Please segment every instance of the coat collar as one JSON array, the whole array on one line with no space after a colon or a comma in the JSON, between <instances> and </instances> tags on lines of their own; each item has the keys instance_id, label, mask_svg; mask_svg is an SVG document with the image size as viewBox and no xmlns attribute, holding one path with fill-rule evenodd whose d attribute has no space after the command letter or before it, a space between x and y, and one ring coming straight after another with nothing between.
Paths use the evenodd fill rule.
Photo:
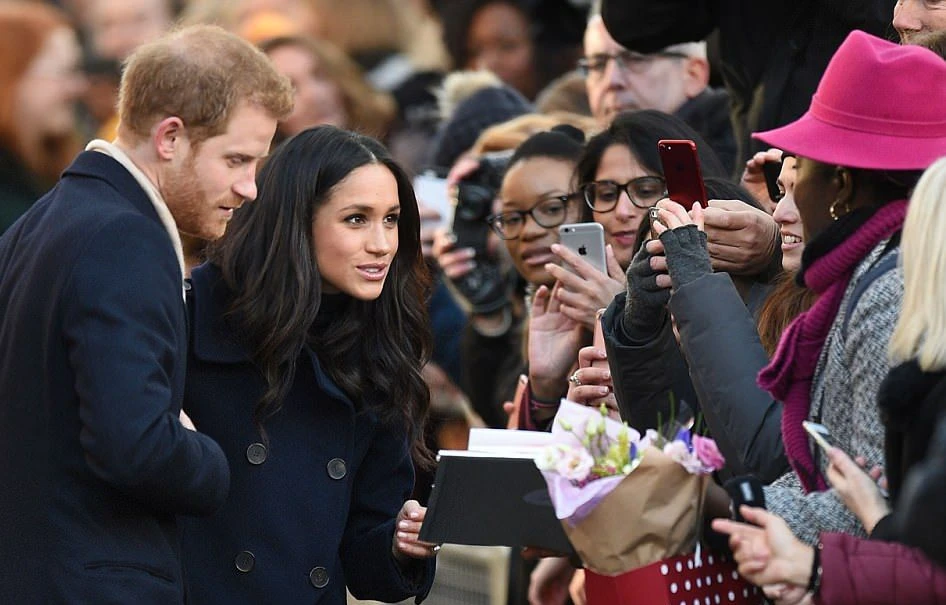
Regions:
<instances>
[{"instance_id":1,"label":"coat collar","mask_svg":"<svg viewBox=\"0 0 946 605\"><path fill-rule=\"evenodd\" d=\"M193 306L192 322L191 326L193 354L201 361L225 364L251 364L250 350L235 337L235 332L227 322L225 317L232 295L223 280L219 268L207 262L192 271L191 284L191 293L188 299L188 304ZM318 386L321 391L353 408L354 404L349 398L332 380L322 368L317 355L306 345L303 352L303 357L308 359L312 365Z\"/></svg>"},{"instance_id":2,"label":"coat collar","mask_svg":"<svg viewBox=\"0 0 946 605\"><path fill-rule=\"evenodd\" d=\"M93 178L103 181L131 203L140 213L155 221L163 230L164 226L147 195L135 178L115 159L105 154L94 151L85 151L80 153L69 167L63 172L63 178L70 176L77 176Z\"/></svg>"},{"instance_id":3,"label":"coat collar","mask_svg":"<svg viewBox=\"0 0 946 605\"><path fill-rule=\"evenodd\" d=\"M878 397L878 406L885 423L891 428L902 429L922 412L921 408L934 390L946 390L946 371L924 372L913 359L891 369L879 388ZM936 404L938 411L939 400Z\"/></svg>"}]
</instances>

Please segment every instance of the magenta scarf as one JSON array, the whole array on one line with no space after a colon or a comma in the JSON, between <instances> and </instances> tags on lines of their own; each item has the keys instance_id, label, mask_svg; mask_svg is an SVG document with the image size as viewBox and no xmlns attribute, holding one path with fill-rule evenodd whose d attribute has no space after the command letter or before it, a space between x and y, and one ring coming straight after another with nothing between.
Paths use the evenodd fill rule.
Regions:
<instances>
[{"instance_id":1,"label":"magenta scarf","mask_svg":"<svg viewBox=\"0 0 946 605\"><path fill-rule=\"evenodd\" d=\"M804 270L804 283L819 296L813 306L795 318L782 335L773 360L758 374L758 384L776 399L783 402L782 427L783 442L787 457L806 491L823 491L828 487L822 474L816 467L802 422L808 419L811 405L810 397L815 370L826 338L836 316L853 271L874 248L902 228L907 208L906 199L885 204L851 235Z\"/></svg>"}]
</instances>

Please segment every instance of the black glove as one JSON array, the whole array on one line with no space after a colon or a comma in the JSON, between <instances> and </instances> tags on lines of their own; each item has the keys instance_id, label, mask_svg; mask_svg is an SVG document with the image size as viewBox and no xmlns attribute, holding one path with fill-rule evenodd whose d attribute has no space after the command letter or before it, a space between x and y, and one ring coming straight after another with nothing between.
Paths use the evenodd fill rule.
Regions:
<instances>
[{"instance_id":1,"label":"black glove","mask_svg":"<svg viewBox=\"0 0 946 605\"><path fill-rule=\"evenodd\" d=\"M657 273L650 266L651 254L647 252L645 244L636 254L626 272L627 284L627 296L623 320L624 331L631 339L641 341L656 333L663 324L670 295L669 289L657 287Z\"/></svg>"},{"instance_id":2,"label":"black glove","mask_svg":"<svg viewBox=\"0 0 946 605\"><path fill-rule=\"evenodd\" d=\"M705 275L712 273L712 268L707 246L707 239L706 234L698 229L696 225L691 224L664 231L659 238L664 246L673 291Z\"/></svg>"}]
</instances>

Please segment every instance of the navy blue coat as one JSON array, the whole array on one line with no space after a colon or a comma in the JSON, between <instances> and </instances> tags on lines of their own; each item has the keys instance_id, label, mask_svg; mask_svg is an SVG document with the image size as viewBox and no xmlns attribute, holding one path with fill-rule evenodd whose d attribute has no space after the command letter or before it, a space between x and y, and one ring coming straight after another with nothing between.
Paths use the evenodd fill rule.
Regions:
<instances>
[{"instance_id":1,"label":"navy blue coat","mask_svg":"<svg viewBox=\"0 0 946 605\"><path fill-rule=\"evenodd\" d=\"M392 556L394 519L413 487L413 468L404 432L386 427L363 405L353 403L323 371L316 356L306 347L281 410L264 424L270 442L266 446L252 422L252 412L266 384L223 318L231 298L216 267L204 264L192 274L192 340L188 364L185 409L200 430L213 437L223 448L231 467L232 487L226 504L211 517L186 521L184 537L184 560L194 604L231 605L269 603L344 604L346 584L357 598L398 601L414 595L426 596L433 578L433 561L416 561L405 577Z\"/></svg>"},{"instance_id":2,"label":"navy blue coat","mask_svg":"<svg viewBox=\"0 0 946 605\"><path fill-rule=\"evenodd\" d=\"M178 514L207 514L224 502L230 473L221 450L209 437L184 429L178 419L183 397L187 331L179 265L168 235L143 189L116 160L97 152L83 152L65 172L59 184L0 237L0 507L0 603L181 603L184 599Z\"/></svg>"}]
</instances>

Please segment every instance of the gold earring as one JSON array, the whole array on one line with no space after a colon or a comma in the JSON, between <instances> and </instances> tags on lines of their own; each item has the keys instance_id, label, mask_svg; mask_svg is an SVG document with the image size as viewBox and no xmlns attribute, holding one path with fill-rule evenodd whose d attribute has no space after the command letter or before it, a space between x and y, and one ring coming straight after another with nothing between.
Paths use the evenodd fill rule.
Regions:
<instances>
[{"instance_id":1,"label":"gold earring","mask_svg":"<svg viewBox=\"0 0 946 605\"><path fill-rule=\"evenodd\" d=\"M829 212L832 219L836 221L851 212L852 209L847 201L841 202L843 201L839 198L833 202L829 208ZM839 206L841 206L841 212L839 212Z\"/></svg>"}]
</instances>

